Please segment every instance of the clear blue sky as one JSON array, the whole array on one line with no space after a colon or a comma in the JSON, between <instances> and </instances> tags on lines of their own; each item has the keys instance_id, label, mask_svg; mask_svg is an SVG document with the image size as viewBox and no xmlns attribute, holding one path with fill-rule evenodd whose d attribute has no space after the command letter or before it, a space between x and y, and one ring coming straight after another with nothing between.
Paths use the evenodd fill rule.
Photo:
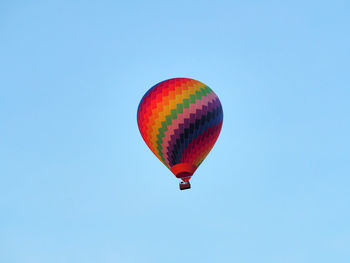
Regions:
<instances>
[{"instance_id":1,"label":"clear blue sky","mask_svg":"<svg viewBox=\"0 0 350 263\"><path fill-rule=\"evenodd\" d=\"M88 263L181 262L298 263L350 263L350 49L350 1L87 1L9 1L0 2L0 263ZM154 84L171 77L188 77L200 80L212 88L220 98L224 109L224 124L219 140L192 180L192 190L179 192L177 180L146 147L138 131L136 120L137 106L144 93Z\"/></svg>"}]
</instances>

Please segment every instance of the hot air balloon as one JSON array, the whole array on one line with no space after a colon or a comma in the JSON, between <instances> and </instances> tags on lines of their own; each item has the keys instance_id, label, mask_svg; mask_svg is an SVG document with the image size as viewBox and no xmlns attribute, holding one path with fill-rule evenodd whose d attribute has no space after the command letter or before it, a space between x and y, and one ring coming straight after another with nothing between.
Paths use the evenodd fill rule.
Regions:
<instances>
[{"instance_id":1,"label":"hot air balloon","mask_svg":"<svg viewBox=\"0 0 350 263\"><path fill-rule=\"evenodd\" d=\"M211 150L215 143L221 131L223 120L223 112L221 104L216 94L206 85L196 80L188 78L173 78L161 82L155 85L147 91L141 100L137 113L137 119L139 130L143 139L149 148L166 167L178 178L182 180L179 185L180 190L189 189L191 186L189 181L196 170Z\"/></svg>"}]
</instances>

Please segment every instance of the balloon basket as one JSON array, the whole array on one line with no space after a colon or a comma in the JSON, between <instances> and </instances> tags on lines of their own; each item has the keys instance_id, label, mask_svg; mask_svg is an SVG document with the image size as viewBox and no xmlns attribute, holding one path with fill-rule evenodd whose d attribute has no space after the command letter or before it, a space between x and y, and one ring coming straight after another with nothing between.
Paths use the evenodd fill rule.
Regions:
<instances>
[{"instance_id":1,"label":"balloon basket","mask_svg":"<svg viewBox=\"0 0 350 263\"><path fill-rule=\"evenodd\" d=\"M180 190L184 190L192 188L191 187L190 182L188 181L184 182L180 182L179 185Z\"/></svg>"}]
</instances>

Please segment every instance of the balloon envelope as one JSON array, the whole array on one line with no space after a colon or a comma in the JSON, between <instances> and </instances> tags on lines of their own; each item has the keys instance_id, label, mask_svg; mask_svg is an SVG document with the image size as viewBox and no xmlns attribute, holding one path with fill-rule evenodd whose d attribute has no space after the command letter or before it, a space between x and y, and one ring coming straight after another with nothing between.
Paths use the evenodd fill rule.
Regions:
<instances>
[{"instance_id":1,"label":"balloon envelope","mask_svg":"<svg viewBox=\"0 0 350 263\"><path fill-rule=\"evenodd\" d=\"M189 180L195 171L208 154L214 145L220 133L223 121L223 112L221 104L216 94L206 85L196 80L187 78L173 78L159 83L149 89L143 97L138 107L137 118L138 125L141 135L148 146L161 162L173 172L175 176L185 181Z\"/></svg>"}]
</instances>

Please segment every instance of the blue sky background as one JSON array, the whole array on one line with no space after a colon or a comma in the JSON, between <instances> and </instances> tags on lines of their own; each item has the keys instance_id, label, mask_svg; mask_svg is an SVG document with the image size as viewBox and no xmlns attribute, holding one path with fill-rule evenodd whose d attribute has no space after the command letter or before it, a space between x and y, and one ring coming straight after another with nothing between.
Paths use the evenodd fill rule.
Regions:
<instances>
[{"instance_id":1,"label":"blue sky background","mask_svg":"<svg viewBox=\"0 0 350 263\"><path fill-rule=\"evenodd\" d=\"M146 262L210 262L271 263L350 262L350 105L350 50L350 7L348 1L66 1L1 1L0 6L0 244L0 261L5 263ZM151 153L140 136L136 121L137 106L144 93L155 84L171 77L188 77L200 80L212 88L220 98L224 109L224 124L219 140L192 180L192 190L179 192L177 179Z\"/></svg>"}]
</instances>

